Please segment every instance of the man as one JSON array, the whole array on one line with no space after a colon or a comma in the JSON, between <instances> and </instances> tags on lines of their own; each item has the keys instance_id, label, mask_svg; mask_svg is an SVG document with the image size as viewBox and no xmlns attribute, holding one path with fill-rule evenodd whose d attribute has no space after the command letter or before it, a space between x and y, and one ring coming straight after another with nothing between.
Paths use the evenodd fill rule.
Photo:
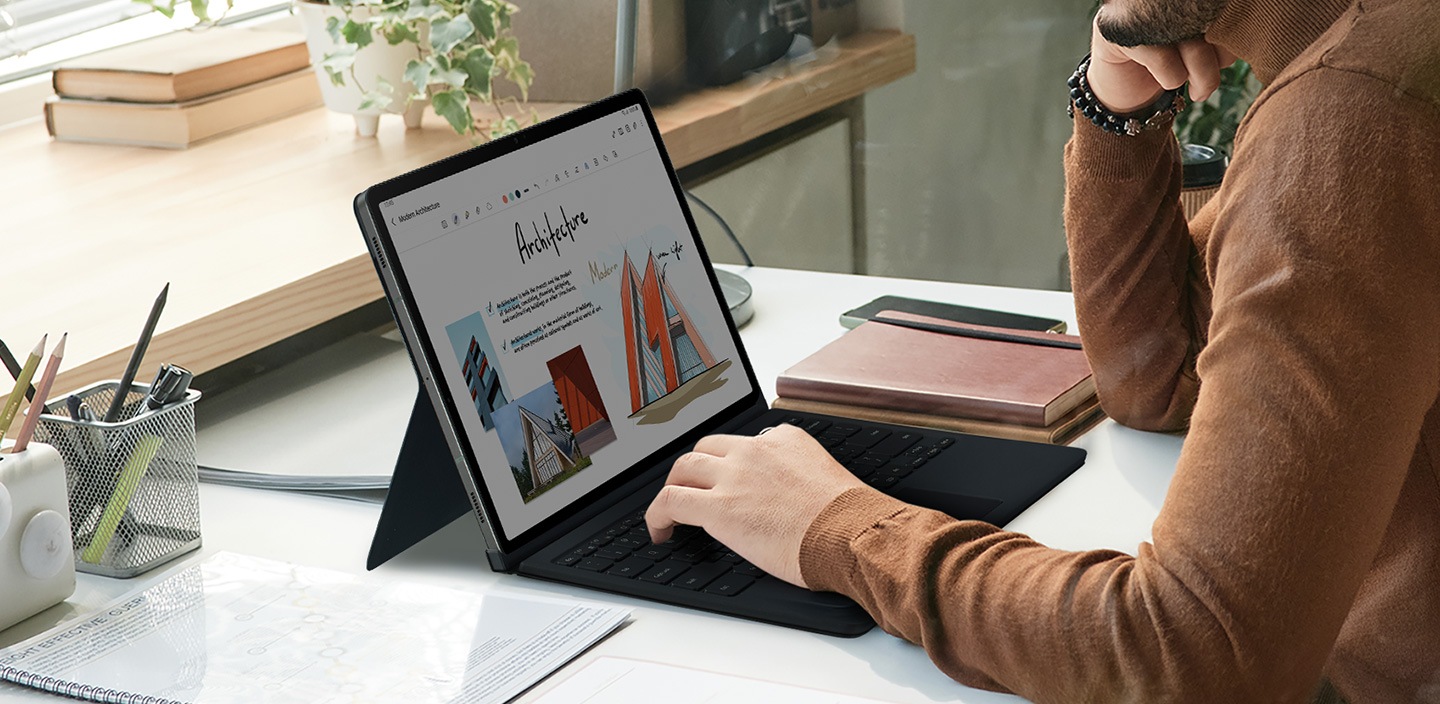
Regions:
<instances>
[{"instance_id":1,"label":"man","mask_svg":"<svg viewBox=\"0 0 1440 704\"><path fill-rule=\"evenodd\" d=\"M697 524L760 566L790 582L854 597L891 633L921 644L947 674L968 685L1012 691L1041 702L1308 701L1319 691L1354 702L1440 702L1440 209L1440 2L1422 0L1110 0L1099 13L1066 158L1066 216L1078 317L1103 404L1113 418L1134 428L1189 431L1164 507L1138 555L1050 550L1020 535L906 505L860 485L802 431L782 426L756 438L708 437L679 460L647 516L653 539L664 540L675 523ZM1187 226L1178 199L1181 171L1165 91L1188 81L1193 98L1209 94L1232 55L1247 59L1267 87L1242 123L1222 190ZM1091 124L1122 125L1135 116L1134 135Z\"/></svg>"}]
</instances>

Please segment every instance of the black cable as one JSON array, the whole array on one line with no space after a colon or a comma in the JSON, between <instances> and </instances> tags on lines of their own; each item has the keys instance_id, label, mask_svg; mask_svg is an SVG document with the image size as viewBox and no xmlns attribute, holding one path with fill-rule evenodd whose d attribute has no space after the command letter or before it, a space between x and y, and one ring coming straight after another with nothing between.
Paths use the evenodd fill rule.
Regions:
<instances>
[{"instance_id":1,"label":"black cable","mask_svg":"<svg viewBox=\"0 0 1440 704\"><path fill-rule=\"evenodd\" d=\"M754 263L747 251L726 221L710 206L690 191L685 189L685 195L718 222L718 223L737 249L747 267L753 267Z\"/></svg>"}]
</instances>

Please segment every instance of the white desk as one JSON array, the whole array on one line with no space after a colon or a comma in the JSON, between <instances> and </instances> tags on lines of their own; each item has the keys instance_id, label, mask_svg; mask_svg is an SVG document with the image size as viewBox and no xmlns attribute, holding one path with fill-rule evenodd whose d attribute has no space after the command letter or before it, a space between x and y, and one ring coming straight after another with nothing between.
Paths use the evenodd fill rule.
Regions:
<instances>
[{"instance_id":1,"label":"white desk","mask_svg":"<svg viewBox=\"0 0 1440 704\"><path fill-rule=\"evenodd\" d=\"M481 537L472 518L462 518L376 571L383 576L467 589L549 594L621 604L633 609L633 622L538 687L540 692L599 654L641 658L898 702L999 702L1019 699L966 688L941 675L920 649L876 629L857 639L833 638L491 572L484 562ZM363 474L383 472L394 462L415 389L408 360L400 343L372 335L328 348L200 405L200 462L243 469ZM781 371L841 332L838 313L887 293L1035 313L1075 323L1069 295L1063 293L760 268L739 269L755 287L755 317L741 333L768 398L773 398L773 379ZM1179 455L1181 438L1128 430L1108 420L1075 443L1090 452L1086 465L1008 526L1052 546L1067 549L1111 548L1133 552L1147 538ZM184 565L220 549L352 572L362 572L379 505L201 484L204 549ZM83 575L72 599L0 634L0 645L10 644L151 581L156 575L124 581ZM0 685L0 700L57 701L44 695Z\"/></svg>"}]
</instances>

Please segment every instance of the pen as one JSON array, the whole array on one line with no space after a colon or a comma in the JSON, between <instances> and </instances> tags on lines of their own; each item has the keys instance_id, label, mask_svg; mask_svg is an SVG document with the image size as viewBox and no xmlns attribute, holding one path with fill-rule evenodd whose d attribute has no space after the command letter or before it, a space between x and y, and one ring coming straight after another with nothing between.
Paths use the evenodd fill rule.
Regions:
<instances>
[{"instance_id":1,"label":"pen","mask_svg":"<svg viewBox=\"0 0 1440 704\"><path fill-rule=\"evenodd\" d=\"M46 400L54 381L63 356L65 344L69 333L65 333L53 351L39 382L35 399L27 410L25 419L17 436L13 451L18 453L25 450L37 426L39 418L44 412Z\"/></svg>"},{"instance_id":2,"label":"pen","mask_svg":"<svg viewBox=\"0 0 1440 704\"><path fill-rule=\"evenodd\" d=\"M135 374L143 358L167 299L169 283L167 283L162 290L153 304L140 337L134 347L120 380L111 403L104 416L104 422L116 422L134 379Z\"/></svg>"},{"instance_id":3,"label":"pen","mask_svg":"<svg viewBox=\"0 0 1440 704\"><path fill-rule=\"evenodd\" d=\"M154 411L183 398L193 378L193 373L180 366L166 363L162 365L143 402L137 411L136 416L149 411Z\"/></svg>"},{"instance_id":4,"label":"pen","mask_svg":"<svg viewBox=\"0 0 1440 704\"><path fill-rule=\"evenodd\" d=\"M39 364L48 335L43 335L28 358L20 374L17 378L15 386L3 408L0 412L0 440L2 440L12 422L24 395L24 391L29 385Z\"/></svg>"},{"instance_id":5,"label":"pen","mask_svg":"<svg viewBox=\"0 0 1440 704\"><path fill-rule=\"evenodd\" d=\"M0 339L0 362L2 362L12 377L18 378L22 371L22 367L17 361L4 341ZM33 400L35 390L33 385L27 384L26 399Z\"/></svg>"},{"instance_id":6,"label":"pen","mask_svg":"<svg viewBox=\"0 0 1440 704\"><path fill-rule=\"evenodd\" d=\"M972 338L1078 350L1082 349L1081 343L1060 337L1052 333L1039 333L1035 336L956 326L942 325L887 316L882 312L870 320L900 327L956 336Z\"/></svg>"}]
</instances>

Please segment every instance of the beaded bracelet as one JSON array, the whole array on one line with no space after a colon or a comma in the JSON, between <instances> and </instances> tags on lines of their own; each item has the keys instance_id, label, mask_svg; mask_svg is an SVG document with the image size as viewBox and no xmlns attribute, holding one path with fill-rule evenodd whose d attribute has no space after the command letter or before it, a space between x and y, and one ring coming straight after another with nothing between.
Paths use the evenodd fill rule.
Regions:
<instances>
[{"instance_id":1,"label":"beaded bracelet","mask_svg":"<svg viewBox=\"0 0 1440 704\"><path fill-rule=\"evenodd\" d=\"M1092 123L1109 132L1133 137L1144 131L1159 129L1171 118L1185 108L1186 104L1180 88L1164 91L1156 101L1141 110L1127 114L1117 114L1104 107L1096 98L1088 82L1088 72L1092 56L1087 54L1067 82L1071 101L1067 106L1067 113L1072 119L1077 110Z\"/></svg>"}]
</instances>

